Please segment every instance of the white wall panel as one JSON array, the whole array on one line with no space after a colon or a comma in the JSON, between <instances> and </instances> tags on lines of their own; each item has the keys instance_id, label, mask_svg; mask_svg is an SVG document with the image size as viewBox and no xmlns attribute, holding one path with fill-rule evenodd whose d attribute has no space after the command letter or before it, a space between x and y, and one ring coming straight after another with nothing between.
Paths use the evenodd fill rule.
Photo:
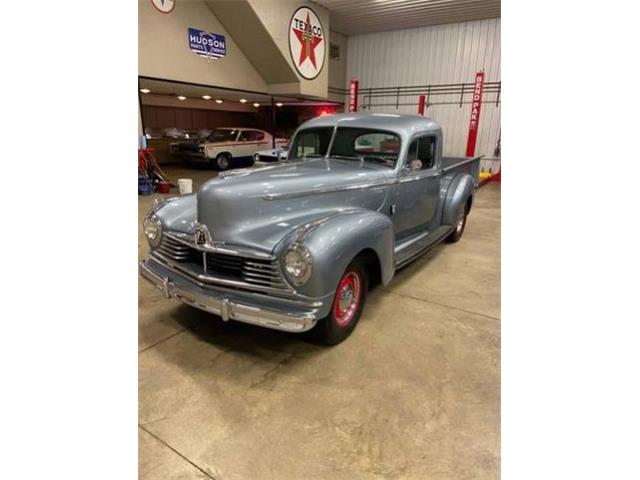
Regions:
<instances>
[{"instance_id":1,"label":"white wall panel","mask_svg":"<svg viewBox=\"0 0 640 480\"><path fill-rule=\"evenodd\" d=\"M484 20L359 35L348 36L347 83L350 78L357 78L360 82L361 93L368 87L389 87L434 84L459 83L473 83L476 71L485 70L485 82L500 82L500 18ZM471 104L464 104L460 108L457 103L453 105L435 105L428 108L426 115L439 121L443 127L445 143L444 147L446 155L461 155L465 153ZM492 158L500 130L500 106L489 102L482 105L476 153ZM370 111L417 114L418 95L410 97L401 97L401 103L413 102L414 106L394 106L374 107ZM432 96L430 102L459 101L459 94ZM374 103L395 103L395 96L384 99L374 99ZM496 98L494 94L485 95L485 100ZM470 101L471 97L468 93L464 101Z\"/></svg>"}]
</instances>

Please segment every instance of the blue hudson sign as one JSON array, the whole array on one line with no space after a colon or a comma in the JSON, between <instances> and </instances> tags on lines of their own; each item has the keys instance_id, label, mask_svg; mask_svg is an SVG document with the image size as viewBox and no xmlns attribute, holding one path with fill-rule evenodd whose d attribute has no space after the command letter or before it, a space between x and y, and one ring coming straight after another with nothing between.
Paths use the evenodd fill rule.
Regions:
<instances>
[{"instance_id":1,"label":"blue hudson sign","mask_svg":"<svg viewBox=\"0 0 640 480\"><path fill-rule=\"evenodd\" d=\"M192 28L188 28L188 34L189 46L192 51L200 55L210 57L221 58L226 55L226 41L224 36L219 34L206 32L204 31Z\"/></svg>"}]
</instances>

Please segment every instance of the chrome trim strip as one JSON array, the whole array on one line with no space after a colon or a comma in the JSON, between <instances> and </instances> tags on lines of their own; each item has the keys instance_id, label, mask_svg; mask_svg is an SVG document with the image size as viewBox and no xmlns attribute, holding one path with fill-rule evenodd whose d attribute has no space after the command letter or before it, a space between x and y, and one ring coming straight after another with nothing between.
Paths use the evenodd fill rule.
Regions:
<instances>
[{"instance_id":1,"label":"chrome trim strip","mask_svg":"<svg viewBox=\"0 0 640 480\"><path fill-rule=\"evenodd\" d=\"M281 193L267 194L262 197L265 200L270 200L287 199L307 196L310 195L318 195L330 193L335 193L345 191L352 191L372 189L376 188L387 187L396 183L396 181L392 181L384 180L386 181L363 184L355 184L338 187L326 188L319 189L308 191L303 191L287 193Z\"/></svg>"},{"instance_id":2,"label":"chrome trim strip","mask_svg":"<svg viewBox=\"0 0 640 480\"><path fill-rule=\"evenodd\" d=\"M429 235L430 231L425 231L425 232L412 239L406 241L402 243L395 247L394 252L394 254L397 254L403 250L424 238Z\"/></svg>"},{"instance_id":3,"label":"chrome trim strip","mask_svg":"<svg viewBox=\"0 0 640 480\"><path fill-rule=\"evenodd\" d=\"M168 278L158 275L149 268L144 260L139 263L139 270L142 277L161 290L166 298L174 298L184 303L208 312L220 315L225 322L230 319L274 329L292 332L301 332L311 329L316 323L319 304L305 313L294 313L234 302L224 295L204 295L199 292L186 289L178 286Z\"/></svg>"}]
</instances>

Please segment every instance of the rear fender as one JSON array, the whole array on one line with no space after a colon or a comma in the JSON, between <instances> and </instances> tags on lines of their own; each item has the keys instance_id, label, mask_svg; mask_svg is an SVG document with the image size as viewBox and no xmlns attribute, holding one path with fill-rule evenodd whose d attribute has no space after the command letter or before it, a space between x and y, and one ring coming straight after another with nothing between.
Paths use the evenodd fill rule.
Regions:
<instances>
[{"instance_id":1,"label":"rear fender","mask_svg":"<svg viewBox=\"0 0 640 480\"><path fill-rule=\"evenodd\" d=\"M442 221L442 225L453 225L456 223L460 209L464 206L470 197L472 198L474 193L474 181L472 176L465 173L456 176L449 185L445 198Z\"/></svg>"},{"instance_id":2,"label":"rear fender","mask_svg":"<svg viewBox=\"0 0 640 480\"><path fill-rule=\"evenodd\" d=\"M366 250L372 250L376 255L379 263L381 280L386 286L394 275L394 237L393 224L387 216L375 211L360 209L354 209L333 213L299 227L282 241L276 248L275 253L281 260L285 251L294 242L301 243L308 248L313 258L312 275L305 285L296 288L300 293L313 297L320 297L332 294L335 290L342 275L349 264L357 255Z\"/></svg>"}]
</instances>

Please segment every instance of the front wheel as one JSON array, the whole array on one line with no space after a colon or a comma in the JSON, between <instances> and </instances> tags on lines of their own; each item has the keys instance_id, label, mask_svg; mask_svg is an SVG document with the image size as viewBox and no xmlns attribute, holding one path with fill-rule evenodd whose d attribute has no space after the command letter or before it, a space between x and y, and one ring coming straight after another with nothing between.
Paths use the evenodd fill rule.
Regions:
<instances>
[{"instance_id":1,"label":"front wheel","mask_svg":"<svg viewBox=\"0 0 640 480\"><path fill-rule=\"evenodd\" d=\"M319 322L317 328L321 341L330 345L335 345L345 340L355 328L360 318L366 298L368 287L368 279L365 262L360 258L356 258L346 269L339 282L335 293L330 314Z\"/></svg>"},{"instance_id":2,"label":"front wheel","mask_svg":"<svg viewBox=\"0 0 640 480\"><path fill-rule=\"evenodd\" d=\"M447 242L452 243L458 242L462 236L464 229L466 225L466 221L468 212L466 207L467 206L463 205L460 210L455 228L447 238L446 237Z\"/></svg>"}]
</instances>

